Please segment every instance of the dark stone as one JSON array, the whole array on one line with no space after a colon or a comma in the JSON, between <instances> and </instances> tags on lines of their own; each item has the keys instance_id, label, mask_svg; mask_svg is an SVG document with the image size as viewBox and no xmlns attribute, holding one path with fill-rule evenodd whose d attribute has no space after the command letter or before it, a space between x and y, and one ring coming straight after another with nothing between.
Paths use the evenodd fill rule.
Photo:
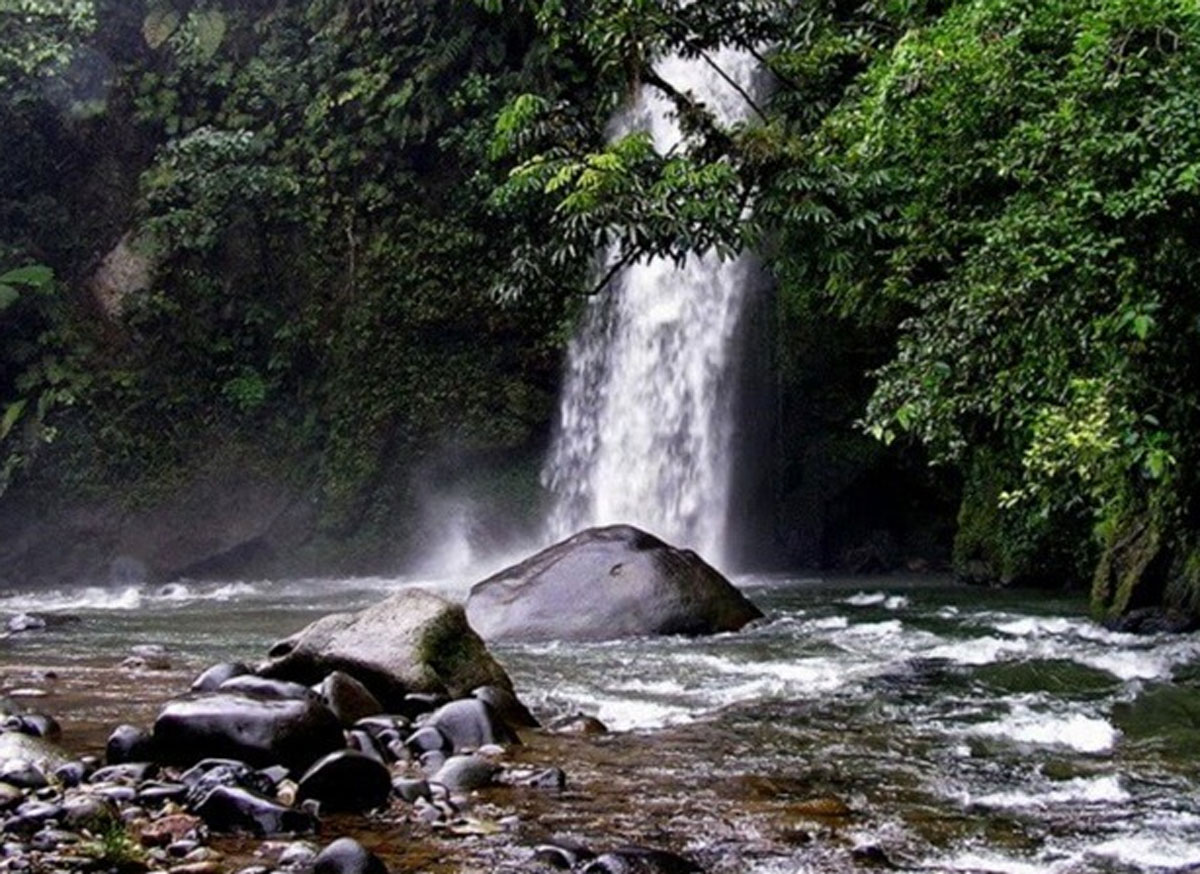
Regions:
<instances>
[{"instance_id":1,"label":"dark stone","mask_svg":"<svg viewBox=\"0 0 1200 874\"><path fill-rule=\"evenodd\" d=\"M154 724L154 739L161 759L172 764L189 765L206 758L233 758L259 768L280 763L295 772L302 771L322 756L344 746L344 737L338 719L316 698L274 700L220 692L188 696L168 703Z\"/></svg>"},{"instance_id":2,"label":"dark stone","mask_svg":"<svg viewBox=\"0 0 1200 874\"><path fill-rule=\"evenodd\" d=\"M160 769L154 762L139 761L109 765L92 772L88 781L94 783L113 782L135 783L155 777Z\"/></svg>"},{"instance_id":3,"label":"dark stone","mask_svg":"<svg viewBox=\"0 0 1200 874\"><path fill-rule=\"evenodd\" d=\"M453 743L435 726L425 726L412 733L405 741L405 746L418 756L423 753L433 751L450 753L453 749Z\"/></svg>"},{"instance_id":4,"label":"dark stone","mask_svg":"<svg viewBox=\"0 0 1200 874\"><path fill-rule=\"evenodd\" d=\"M72 788L81 784L87 777L89 773L88 769L84 763L79 761L73 761L64 764L55 769L53 773L54 778L66 788Z\"/></svg>"},{"instance_id":5,"label":"dark stone","mask_svg":"<svg viewBox=\"0 0 1200 874\"><path fill-rule=\"evenodd\" d=\"M350 750L341 750L328 755L311 766L298 782L297 801L314 799L320 802L322 811L367 811L384 805L391 791L391 777L387 767L377 760L361 753Z\"/></svg>"},{"instance_id":6,"label":"dark stone","mask_svg":"<svg viewBox=\"0 0 1200 874\"><path fill-rule=\"evenodd\" d=\"M418 762L422 771L427 774L432 774L438 772L447 761L447 754L439 750L432 750L419 755Z\"/></svg>"},{"instance_id":7,"label":"dark stone","mask_svg":"<svg viewBox=\"0 0 1200 874\"><path fill-rule=\"evenodd\" d=\"M59 724L53 717L44 714L29 713L10 715L4 721L4 729L50 740L58 740L61 736L61 728Z\"/></svg>"},{"instance_id":8,"label":"dark stone","mask_svg":"<svg viewBox=\"0 0 1200 874\"><path fill-rule=\"evenodd\" d=\"M158 806L168 801L182 802L188 793L188 787L181 783L159 782L148 782L138 787L136 799L144 805Z\"/></svg>"},{"instance_id":9,"label":"dark stone","mask_svg":"<svg viewBox=\"0 0 1200 874\"><path fill-rule=\"evenodd\" d=\"M474 749L491 744L520 744L519 738L489 704L479 699L469 698L451 702L440 708L427 718L426 726L436 729L449 740L455 752L465 749Z\"/></svg>"},{"instance_id":10,"label":"dark stone","mask_svg":"<svg viewBox=\"0 0 1200 874\"><path fill-rule=\"evenodd\" d=\"M595 858L595 854L583 844L570 838L560 837L555 837L536 847L534 853L533 860L559 869L570 869Z\"/></svg>"},{"instance_id":11,"label":"dark stone","mask_svg":"<svg viewBox=\"0 0 1200 874\"><path fill-rule=\"evenodd\" d=\"M355 722L354 727L366 730L374 737L382 739L386 733L407 731L411 726L410 720L404 716L391 714L381 714L362 718Z\"/></svg>"},{"instance_id":12,"label":"dark stone","mask_svg":"<svg viewBox=\"0 0 1200 874\"><path fill-rule=\"evenodd\" d=\"M218 686L218 691L274 700L310 700L320 698L313 690L301 684L265 678L249 674L235 676L226 680Z\"/></svg>"},{"instance_id":13,"label":"dark stone","mask_svg":"<svg viewBox=\"0 0 1200 874\"><path fill-rule=\"evenodd\" d=\"M1130 611L1126 614L1106 619L1103 624L1110 630L1123 633L1144 634L1181 634L1200 630L1200 615L1192 615L1157 607L1148 607Z\"/></svg>"},{"instance_id":14,"label":"dark stone","mask_svg":"<svg viewBox=\"0 0 1200 874\"><path fill-rule=\"evenodd\" d=\"M380 859L352 838L340 838L323 849L313 861L313 874L387 874L387 869Z\"/></svg>"},{"instance_id":15,"label":"dark stone","mask_svg":"<svg viewBox=\"0 0 1200 874\"><path fill-rule=\"evenodd\" d=\"M410 719L415 719L438 708L452 699L442 693L409 693L404 696L400 708L403 715Z\"/></svg>"},{"instance_id":16,"label":"dark stone","mask_svg":"<svg viewBox=\"0 0 1200 874\"><path fill-rule=\"evenodd\" d=\"M317 823L314 817L306 811L288 808L243 788L232 786L218 786L211 790L195 808L196 812L212 830L220 832L245 832L261 837L285 833L309 833L315 831Z\"/></svg>"},{"instance_id":17,"label":"dark stone","mask_svg":"<svg viewBox=\"0 0 1200 874\"><path fill-rule=\"evenodd\" d=\"M21 789L40 789L48 785L48 781L42 769L32 762L19 759L10 759L0 763L0 782L6 783Z\"/></svg>"},{"instance_id":18,"label":"dark stone","mask_svg":"<svg viewBox=\"0 0 1200 874\"><path fill-rule=\"evenodd\" d=\"M342 671L334 671L325 678L319 686L318 693L330 709L341 721L343 725L351 726L361 719L382 713L383 709L379 702L364 685Z\"/></svg>"},{"instance_id":19,"label":"dark stone","mask_svg":"<svg viewBox=\"0 0 1200 874\"><path fill-rule=\"evenodd\" d=\"M511 689L511 680L485 649L482 641L468 625L461 607L420 589L406 589L361 612L327 615L271 648L268 661L259 670L260 675L312 685L339 669L361 682L386 708L400 710L405 694L418 691L464 695L477 686L492 684Z\"/></svg>"},{"instance_id":20,"label":"dark stone","mask_svg":"<svg viewBox=\"0 0 1200 874\"><path fill-rule=\"evenodd\" d=\"M192 692L207 692L214 691L223 683L232 678L249 674L252 670L246 665L239 662L219 663L208 668L195 678L190 687Z\"/></svg>"},{"instance_id":21,"label":"dark stone","mask_svg":"<svg viewBox=\"0 0 1200 874\"><path fill-rule=\"evenodd\" d=\"M353 729L347 733L347 744L349 749L356 751L373 759L381 764L386 764L387 760L379 745L368 731L361 729Z\"/></svg>"},{"instance_id":22,"label":"dark stone","mask_svg":"<svg viewBox=\"0 0 1200 874\"><path fill-rule=\"evenodd\" d=\"M153 738L148 731L129 724L121 724L111 733L106 743L105 760L110 765L132 762L142 762L152 760L156 757Z\"/></svg>"},{"instance_id":23,"label":"dark stone","mask_svg":"<svg viewBox=\"0 0 1200 874\"><path fill-rule=\"evenodd\" d=\"M243 762L226 759L207 759L200 762L181 775L180 781L187 788L186 797L189 805L194 806L200 803L209 792L218 787L236 787L246 789L259 795L270 796L278 782L271 774L253 769Z\"/></svg>"},{"instance_id":24,"label":"dark stone","mask_svg":"<svg viewBox=\"0 0 1200 874\"><path fill-rule=\"evenodd\" d=\"M629 526L620 525L585 530L473 586L466 607L468 620L485 640L602 640L630 636L673 634L707 634L736 630L763 615L726 579L692 551L675 549L652 535Z\"/></svg>"},{"instance_id":25,"label":"dark stone","mask_svg":"<svg viewBox=\"0 0 1200 874\"><path fill-rule=\"evenodd\" d=\"M518 698L508 690L493 686L483 686L472 691L472 696L489 704L509 726L515 729L540 727L540 723Z\"/></svg>"},{"instance_id":26,"label":"dark stone","mask_svg":"<svg viewBox=\"0 0 1200 874\"><path fill-rule=\"evenodd\" d=\"M430 782L442 784L452 791L471 791L493 785L500 770L499 766L482 756L468 755L450 756L430 779Z\"/></svg>"},{"instance_id":27,"label":"dark stone","mask_svg":"<svg viewBox=\"0 0 1200 874\"><path fill-rule=\"evenodd\" d=\"M103 797L91 795L74 795L63 800L62 824L69 829L84 829L98 833L117 820L117 808L115 803Z\"/></svg>"},{"instance_id":28,"label":"dark stone","mask_svg":"<svg viewBox=\"0 0 1200 874\"><path fill-rule=\"evenodd\" d=\"M702 869L688 860L669 852L641 847L623 847L600 856L583 868L583 874L702 874Z\"/></svg>"},{"instance_id":29,"label":"dark stone","mask_svg":"<svg viewBox=\"0 0 1200 874\"><path fill-rule=\"evenodd\" d=\"M423 798L428 801L432 801L433 799L428 781L421 779L398 778L391 783L395 794L403 800L409 803L413 803L419 798Z\"/></svg>"}]
</instances>

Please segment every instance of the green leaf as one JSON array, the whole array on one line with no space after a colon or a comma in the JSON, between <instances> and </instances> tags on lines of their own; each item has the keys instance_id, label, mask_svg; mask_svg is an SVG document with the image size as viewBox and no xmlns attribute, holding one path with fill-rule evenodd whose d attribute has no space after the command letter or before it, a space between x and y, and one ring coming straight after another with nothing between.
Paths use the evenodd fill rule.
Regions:
<instances>
[{"instance_id":1,"label":"green leaf","mask_svg":"<svg viewBox=\"0 0 1200 874\"><path fill-rule=\"evenodd\" d=\"M179 16L174 10L167 7L152 9L143 21L142 34L147 44L151 49L156 50L162 46L176 30L179 24Z\"/></svg>"},{"instance_id":2,"label":"green leaf","mask_svg":"<svg viewBox=\"0 0 1200 874\"><path fill-rule=\"evenodd\" d=\"M4 311L18 299L19 293L17 289L9 285L0 283L0 312Z\"/></svg>"},{"instance_id":3,"label":"green leaf","mask_svg":"<svg viewBox=\"0 0 1200 874\"><path fill-rule=\"evenodd\" d=\"M42 288L53 280L53 270L46 266L36 264L14 269L0 275L0 283L8 285L23 285L33 288Z\"/></svg>"},{"instance_id":4,"label":"green leaf","mask_svg":"<svg viewBox=\"0 0 1200 874\"><path fill-rule=\"evenodd\" d=\"M27 399L21 399L8 405L5 409L3 417L0 417L0 440L5 439L22 414L27 404Z\"/></svg>"}]
</instances>

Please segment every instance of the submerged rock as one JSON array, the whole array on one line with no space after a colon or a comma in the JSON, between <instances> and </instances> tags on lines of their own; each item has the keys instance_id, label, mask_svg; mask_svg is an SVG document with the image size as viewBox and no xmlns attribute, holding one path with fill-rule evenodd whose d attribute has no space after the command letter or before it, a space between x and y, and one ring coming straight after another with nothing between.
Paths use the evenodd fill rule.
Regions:
<instances>
[{"instance_id":1,"label":"submerged rock","mask_svg":"<svg viewBox=\"0 0 1200 874\"><path fill-rule=\"evenodd\" d=\"M763 614L727 580L692 551L675 549L652 535L628 525L587 529L473 586L466 607L468 620L485 640L602 640L630 636L669 634L706 634L737 630Z\"/></svg>"},{"instance_id":2,"label":"submerged rock","mask_svg":"<svg viewBox=\"0 0 1200 874\"><path fill-rule=\"evenodd\" d=\"M157 752L162 761L178 765L190 765L204 758L234 758L256 767L281 764L294 771L302 771L319 758L345 745L339 720L315 697L308 699L268 699L222 692L191 695L169 702L154 723L153 737Z\"/></svg>"},{"instance_id":3,"label":"submerged rock","mask_svg":"<svg viewBox=\"0 0 1200 874\"><path fill-rule=\"evenodd\" d=\"M400 709L407 692L438 692L461 697L480 685L495 685L511 690L512 681L487 651L481 639L468 625L462 608L426 591L408 588L371 607L356 613L333 614L322 618L271 648L268 661L259 668L260 675L312 685L320 682L333 671L342 671L362 683L385 707Z\"/></svg>"},{"instance_id":4,"label":"submerged rock","mask_svg":"<svg viewBox=\"0 0 1200 874\"><path fill-rule=\"evenodd\" d=\"M387 874L387 869L380 859L352 838L340 838L323 849L313 861L312 874Z\"/></svg>"}]
</instances>

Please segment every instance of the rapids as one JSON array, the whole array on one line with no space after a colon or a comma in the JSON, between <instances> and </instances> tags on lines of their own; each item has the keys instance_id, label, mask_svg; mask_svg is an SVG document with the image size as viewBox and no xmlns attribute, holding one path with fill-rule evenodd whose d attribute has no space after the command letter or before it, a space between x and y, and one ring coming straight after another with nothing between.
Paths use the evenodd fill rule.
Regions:
<instances>
[{"instance_id":1,"label":"rapids","mask_svg":"<svg viewBox=\"0 0 1200 874\"><path fill-rule=\"evenodd\" d=\"M493 648L527 702L542 716L581 711L596 715L615 731L601 740L549 739L543 753L557 757L572 779L573 792L529 813L534 823L579 834L673 845L717 872L855 871L882 864L913 871L1036 872L1145 872L1194 870L1200 855L1200 636L1138 637L1108 632L1085 619L1082 601L1052 595L965 588L937 578L817 579L746 577L737 580L768 617L742 633L703 639L657 638L584 645L506 645ZM37 681L20 671L30 665L108 672L137 644L161 644L188 671L219 659L260 657L269 643L325 612L369 605L400 585L424 584L461 599L459 585L373 580L214 583L0 595L0 613L34 610L79 616L79 622L10 636L0 645L0 674L7 689ZM49 697L28 703L72 722L100 714L112 721L113 704L51 688ZM471 860L487 859L493 870L521 870L515 850L456 845Z\"/></svg>"}]
</instances>

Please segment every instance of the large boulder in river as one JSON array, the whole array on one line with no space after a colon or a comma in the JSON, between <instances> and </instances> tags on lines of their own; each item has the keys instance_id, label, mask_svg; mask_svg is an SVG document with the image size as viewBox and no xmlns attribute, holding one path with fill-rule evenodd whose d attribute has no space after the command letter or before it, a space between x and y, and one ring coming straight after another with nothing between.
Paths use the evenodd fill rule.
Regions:
<instances>
[{"instance_id":1,"label":"large boulder in river","mask_svg":"<svg viewBox=\"0 0 1200 874\"><path fill-rule=\"evenodd\" d=\"M207 758L235 759L256 767L280 764L295 772L301 772L323 756L346 745L340 722L328 708L314 696L306 699L269 698L231 692L189 694L168 703L155 721L153 732L154 748L161 761L178 765L190 765Z\"/></svg>"},{"instance_id":2,"label":"large boulder in river","mask_svg":"<svg viewBox=\"0 0 1200 874\"><path fill-rule=\"evenodd\" d=\"M341 671L362 683L384 707L394 711L402 706L404 695L411 692L438 692L461 698L480 685L495 685L511 691L511 680L487 650L479 636L469 627L462 608L424 590L406 589L379 603L356 613L333 614L319 619L271 648L268 661L259 668L259 675L311 685L319 683L333 671Z\"/></svg>"},{"instance_id":3,"label":"large boulder in river","mask_svg":"<svg viewBox=\"0 0 1200 874\"><path fill-rule=\"evenodd\" d=\"M583 531L473 586L465 608L469 622L485 640L602 640L628 636L671 634L705 634L736 630L763 614L724 577L691 550L680 550L635 527L620 525Z\"/></svg>"}]
</instances>

